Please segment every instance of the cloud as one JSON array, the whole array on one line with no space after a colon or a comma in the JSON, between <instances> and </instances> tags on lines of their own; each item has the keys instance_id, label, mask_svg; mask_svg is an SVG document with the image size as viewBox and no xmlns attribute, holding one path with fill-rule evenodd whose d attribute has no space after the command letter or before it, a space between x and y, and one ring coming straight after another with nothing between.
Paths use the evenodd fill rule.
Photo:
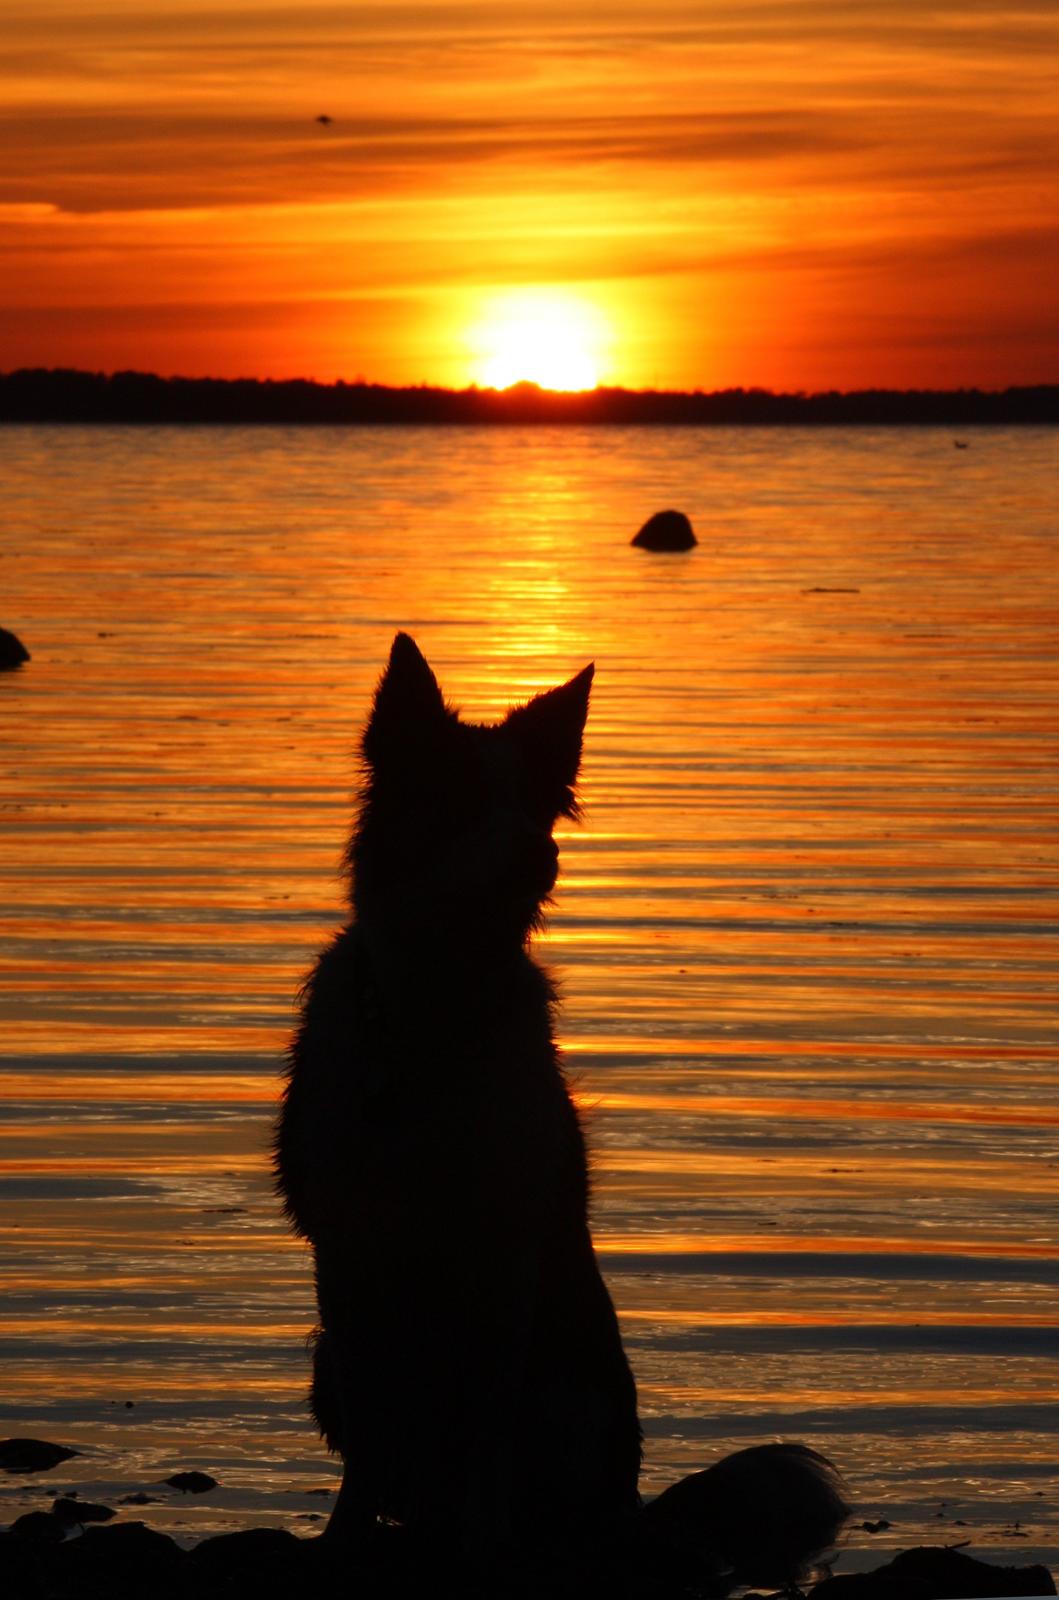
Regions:
<instances>
[{"instance_id":1,"label":"cloud","mask_svg":"<svg viewBox=\"0 0 1059 1600\"><path fill-rule=\"evenodd\" d=\"M80 213L342 201L358 207L373 196L429 205L438 195L462 197L468 207L499 188L529 195L612 192L618 215L632 198L669 197L733 189L743 167L758 169L745 180L761 196L797 190L862 194L910 184L923 196L943 190L959 204L959 186L1000 180L1013 196L1026 186L1054 184L1057 149L1030 120L984 110L975 121L975 138L952 139L945 119L913 119L901 110L751 107L746 109L574 115L380 115L339 118L326 130L305 114L119 111L0 117L0 132L7 158L0 180L0 200L22 205L45 204Z\"/></svg>"},{"instance_id":2,"label":"cloud","mask_svg":"<svg viewBox=\"0 0 1059 1600\"><path fill-rule=\"evenodd\" d=\"M0 223L14 226L39 223L58 214L59 208L52 203L38 202L0 202Z\"/></svg>"}]
</instances>

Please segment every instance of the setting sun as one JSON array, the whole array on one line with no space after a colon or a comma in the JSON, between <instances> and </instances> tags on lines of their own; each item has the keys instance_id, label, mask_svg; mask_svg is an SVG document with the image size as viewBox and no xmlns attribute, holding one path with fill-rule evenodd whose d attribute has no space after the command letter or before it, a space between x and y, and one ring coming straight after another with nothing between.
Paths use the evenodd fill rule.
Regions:
<instances>
[{"instance_id":1,"label":"setting sun","mask_svg":"<svg viewBox=\"0 0 1059 1600\"><path fill-rule=\"evenodd\" d=\"M474 381L485 387L503 389L520 382L534 382L547 389L569 391L595 388L599 382L607 330L598 308L575 295L558 290L513 290L490 298L480 319L467 333Z\"/></svg>"}]
</instances>

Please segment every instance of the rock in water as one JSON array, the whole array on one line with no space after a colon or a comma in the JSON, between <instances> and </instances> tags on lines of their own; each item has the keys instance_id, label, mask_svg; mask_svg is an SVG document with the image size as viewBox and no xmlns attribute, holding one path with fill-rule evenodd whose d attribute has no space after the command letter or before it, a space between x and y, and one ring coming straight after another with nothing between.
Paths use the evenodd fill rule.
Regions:
<instances>
[{"instance_id":1,"label":"rock in water","mask_svg":"<svg viewBox=\"0 0 1059 1600\"><path fill-rule=\"evenodd\" d=\"M115 1517L116 1512L107 1506L70 1497L60 1497L52 1504L52 1514L66 1525L82 1525L92 1522L106 1522Z\"/></svg>"},{"instance_id":2,"label":"rock in water","mask_svg":"<svg viewBox=\"0 0 1059 1600\"><path fill-rule=\"evenodd\" d=\"M28 1438L11 1438L0 1441L0 1469L15 1473L26 1473L49 1470L62 1461L78 1455L78 1451L49 1442Z\"/></svg>"},{"instance_id":3,"label":"rock in water","mask_svg":"<svg viewBox=\"0 0 1059 1600\"><path fill-rule=\"evenodd\" d=\"M15 634L4 628L0 627L0 670L14 668L19 666L30 659L29 652Z\"/></svg>"},{"instance_id":4,"label":"rock in water","mask_svg":"<svg viewBox=\"0 0 1059 1600\"><path fill-rule=\"evenodd\" d=\"M218 1486L218 1481L208 1474L196 1470L179 1472L164 1480L170 1486L192 1494L202 1494Z\"/></svg>"},{"instance_id":5,"label":"rock in water","mask_svg":"<svg viewBox=\"0 0 1059 1600\"><path fill-rule=\"evenodd\" d=\"M653 551L676 552L688 550L698 543L688 517L681 511L666 509L653 514L643 525L631 542L635 546Z\"/></svg>"}]
</instances>

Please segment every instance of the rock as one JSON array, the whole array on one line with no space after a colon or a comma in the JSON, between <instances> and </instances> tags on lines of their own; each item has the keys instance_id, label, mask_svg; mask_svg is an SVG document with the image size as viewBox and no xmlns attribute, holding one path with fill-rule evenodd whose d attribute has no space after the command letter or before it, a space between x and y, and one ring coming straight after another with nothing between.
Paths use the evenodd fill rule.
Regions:
<instances>
[{"instance_id":1,"label":"rock","mask_svg":"<svg viewBox=\"0 0 1059 1600\"><path fill-rule=\"evenodd\" d=\"M120 1504L145 1505L163 1503L159 1497L149 1495L141 1491L129 1494L121 1499Z\"/></svg>"},{"instance_id":2,"label":"rock","mask_svg":"<svg viewBox=\"0 0 1059 1600\"><path fill-rule=\"evenodd\" d=\"M810 1600L934 1600L933 1591L926 1582L909 1577L903 1579L890 1574L887 1567L868 1573L839 1575L825 1580L809 1591Z\"/></svg>"},{"instance_id":3,"label":"rock","mask_svg":"<svg viewBox=\"0 0 1059 1600\"><path fill-rule=\"evenodd\" d=\"M196 1494L203 1494L218 1486L218 1480L207 1474L196 1470L177 1472L165 1480L166 1484L187 1493Z\"/></svg>"},{"instance_id":4,"label":"rock","mask_svg":"<svg viewBox=\"0 0 1059 1600\"><path fill-rule=\"evenodd\" d=\"M6 629L0 627L0 670L16 668L31 658L29 652L15 634Z\"/></svg>"},{"instance_id":5,"label":"rock","mask_svg":"<svg viewBox=\"0 0 1059 1600\"><path fill-rule=\"evenodd\" d=\"M669 508L651 515L631 541L634 546L654 551L671 552L685 551L695 546L697 541L689 519L684 513Z\"/></svg>"},{"instance_id":6,"label":"rock","mask_svg":"<svg viewBox=\"0 0 1059 1600\"><path fill-rule=\"evenodd\" d=\"M245 1581L263 1578L274 1580L282 1570L292 1572L300 1563L305 1543L286 1530L275 1528L255 1528L219 1535L201 1541L191 1552L192 1565L210 1581L238 1577Z\"/></svg>"},{"instance_id":7,"label":"rock","mask_svg":"<svg viewBox=\"0 0 1059 1600\"><path fill-rule=\"evenodd\" d=\"M168 1536L149 1528L140 1521L90 1528L79 1538L70 1541L61 1552L70 1575L91 1573L111 1581L135 1578L141 1586L138 1592L146 1596L151 1595L154 1580L170 1572L187 1559L186 1553Z\"/></svg>"},{"instance_id":8,"label":"rock","mask_svg":"<svg viewBox=\"0 0 1059 1600\"><path fill-rule=\"evenodd\" d=\"M52 1505L52 1513L68 1526L93 1522L105 1522L110 1520L117 1514L114 1510L102 1504L87 1502L71 1497L58 1497Z\"/></svg>"},{"instance_id":9,"label":"rock","mask_svg":"<svg viewBox=\"0 0 1059 1600\"><path fill-rule=\"evenodd\" d=\"M33 1511L20 1516L11 1526L10 1533L13 1538L35 1544L58 1544L64 1539L65 1533L63 1524L49 1513L42 1511Z\"/></svg>"},{"instance_id":10,"label":"rock","mask_svg":"<svg viewBox=\"0 0 1059 1600\"><path fill-rule=\"evenodd\" d=\"M78 1455L78 1451L49 1442L27 1438L11 1438L0 1441L0 1469L15 1473L26 1473L50 1470L62 1461Z\"/></svg>"},{"instance_id":11,"label":"rock","mask_svg":"<svg viewBox=\"0 0 1059 1600\"><path fill-rule=\"evenodd\" d=\"M1053 1595L1057 1592L1050 1574L1044 1566L1002 1567L977 1560L960 1550L944 1547L920 1547L901 1552L888 1565L864 1574L836 1576L816 1585L810 1593L810 1600L972 1600L976 1597Z\"/></svg>"},{"instance_id":12,"label":"rock","mask_svg":"<svg viewBox=\"0 0 1059 1600\"><path fill-rule=\"evenodd\" d=\"M890 1571L901 1577L910 1576L932 1583L940 1600L950 1600L954 1597L996 1596L1054 1595L1056 1591L1051 1575L1043 1566L1001 1567L980 1561L959 1550L945 1547L921 1547L901 1552L889 1565Z\"/></svg>"}]
</instances>

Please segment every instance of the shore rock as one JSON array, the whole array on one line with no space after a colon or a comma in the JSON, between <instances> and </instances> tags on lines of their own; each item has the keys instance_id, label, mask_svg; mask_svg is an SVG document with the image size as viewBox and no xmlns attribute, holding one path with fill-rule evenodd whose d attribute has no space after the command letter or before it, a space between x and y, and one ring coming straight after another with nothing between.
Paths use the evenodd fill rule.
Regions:
<instances>
[{"instance_id":1,"label":"shore rock","mask_svg":"<svg viewBox=\"0 0 1059 1600\"><path fill-rule=\"evenodd\" d=\"M842 1575L827 1579L810 1590L810 1600L973 1600L977 1597L1055 1595L1056 1589L1050 1573L1044 1566L1004 1567L977 1560L960 1550L944 1547L919 1547L900 1552L888 1565L864 1574Z\"/></svg>"},{"instance_id":2,"label":"shore rock","mask_svg":"<svg viewBox=\"0 0 1059 1600\"><path fill-rule=\"evenodd\" d=\"M90 1578L96 1582L128 1584L132 1581L142 1583L144 1595L150 1594L155 1580L168 1578L190 1558L169 1536L148 1528L143 1522L128 1522L106 1527L90 1527L83 1535L64 1544L60 1553L63 1559L64 1573L74 1580Z\"/></svg>"},{"instance_id":3,"label":"shore rock","mask_svg":"<svg viewBox=\"0 0 1059 1600\"><path fill-rule=\"evenodd\" d=\"M49 1513L42 1511L32 1511L22 1515L10 1526L10 1536L16 1540L39 1545L53 1545L62 1542L65 1536L63 1524Z\"/></svg>"},{"instance_id":4,"label":"shore rock","mask_svg":"<svg viewBox=\"0 0 1059 1600\"><path fill-rule=\"evenodd\" d=\"M253 1528L210 1537L202 1541L190 1552L190 1559L195 1569L211 1580L241 1578L276 1578L285 1570L292 1576L301 1571L304 1543L286 1530L275 1528Z\"/></svg>"},{"instance_id":5,"label":"shore rock","mask_svg":"<svg viewBox=\"0 0 1059 1600\"><path fill-rule=\"evenodd\" d=\"M0 670L11 669L19 666L30 659L30 653L15 634L6 629L0 627Z\"/></svg>"},{"instance_id":6,"label":"shore rock","mask_svg":"<svg viewBox=\"0 0 1059 1600\"><path fill-rule=\"evenodd\" d=\"M688 517L682 512L672 509L665 509L654 514L646 521L631 541L634 546L654 551L667 552L679 552L688 550L698 543Z\"/></svg>"}]
</instances>

